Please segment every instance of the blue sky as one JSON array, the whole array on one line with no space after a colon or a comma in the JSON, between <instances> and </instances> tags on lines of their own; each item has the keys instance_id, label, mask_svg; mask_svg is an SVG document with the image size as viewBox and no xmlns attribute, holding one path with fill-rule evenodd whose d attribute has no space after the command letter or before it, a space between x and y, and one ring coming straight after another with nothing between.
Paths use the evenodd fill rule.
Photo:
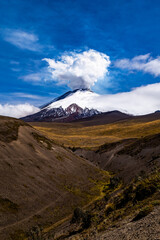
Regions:
<instances>
[{"instance_id":1,"label":"blue sky","mask_svg":"<svg viewBox=\"0 0 160 240\"><path fill-rule=\"evenodd\" d=\"M61 83L61 79L57 79L61 73L54 78L52 74L53 69L48 69L48 62L41 59L55 59L62 62L61 56L66 56L89 51L91 49L109 56L110 64L107 68L107 72L91 89L101 94L112 94L129 91L136 87L144 86L150 84L159 83L160 46L159 42L160 36L160 2L157 0L88 0L42 0L0 0L0 100L0 104L16 104L29 103L38 106L71 89L65 81ZM135 56L145 56L135 60Z\"/></svg>"}]
</instances>

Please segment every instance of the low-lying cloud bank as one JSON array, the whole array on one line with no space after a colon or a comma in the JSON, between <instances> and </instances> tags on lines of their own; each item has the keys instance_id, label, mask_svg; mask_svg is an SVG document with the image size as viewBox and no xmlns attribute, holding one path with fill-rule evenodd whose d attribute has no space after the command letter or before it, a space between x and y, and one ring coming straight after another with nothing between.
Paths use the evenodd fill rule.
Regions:
<instances>
[{"instance_id":1,"label":"low-lying cloud bank","mask_svg":"<svg viewBox=\"0 0 160 240\"><path fill-rule=\"evenodd\" d=\"M103 104L101 111L102 110L117 110L131 114L136 115L142 115L147 114L160 110L160 83L155 83L157 84L151 84L149 85L136 88L129 92L120 93L112 95L108 95L100 96L98 97L97 102L102 102ZM95 103L95 108L97 105L95 101Z\"/></svg>"},{"instance_id":2,"label":"low-lying cloud bank","mask_svg":"<svg viewBox=\"0 0 160 240\"><path fill-rule=\"evenodd\" d=\"M0 103L0 115L12 117L18 118L23 117L28 115L33 114L39 111L39 108L36 107L27 103L23 104L21 104L15 105L8 104L2 105Z\"/></svg>"}]
</instances>

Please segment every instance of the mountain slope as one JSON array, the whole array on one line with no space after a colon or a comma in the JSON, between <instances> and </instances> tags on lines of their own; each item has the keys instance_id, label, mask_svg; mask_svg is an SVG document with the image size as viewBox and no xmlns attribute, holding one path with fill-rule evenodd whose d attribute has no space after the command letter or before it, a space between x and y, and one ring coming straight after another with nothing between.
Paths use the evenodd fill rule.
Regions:
<instances>
[{"instance_id":1,"label":"mountain slope","mask_svg":"<svg viewBox=\"0 0 160 240\"><path fill-rule=\"evenodd\" d=\"M91 109L95 107L95 105L96 99L99 95L87 89L78 89L73 91L72 91L65 94L56 99L51 103L46 106L48 109L61 107L65 109L66 108L72 104L74 103L81 107L82 109L87 108Z\"/></svg>"},{"instance_id":2,"label":"mountain slope","mask_svg":"<svg viewBox=\"0 0 160 240\"><path fill-rule=\"evenodd\" d=\"M33 226L40 224L43 226L49 226L65 217L72 212L73 208L78 205L80 206L87 203L100 194L99 187L94 182L106 179L106 175L105 175L91 164L87 163L84 159L74 156L72 152L65 149L57 145L52 141L45 137L29 125L19 120L4 117L0 117L0 183L0 239L19 239L18 236L21 235L25 236L25 232L29 230Z\"/></svg>"},{"instance_id":3,"label":"mountain slope","mask_svg":"<svg viewBox=\"0 0 160 240\"><path fill-rule=\"evenodd\" d=\"M92 92L88 89L82 89L78 90L80 89L76 89L72 91L69 91L60 96L56 98L50 102L46 104L41 106L40 108L42 109L49 106L53 103L57 102L57 101L65 99L67 97L72 95L78 91L88 91Z\"/></svg>"},{"instance_id":4,"label":"mountain slope","mask_svg":"<svg viewBox=\"0 0 160 240\"><path fill-rule=\"evenodd\" d=\"M77 120L82 119L96 115L100 114L100 112L94 109L82 108L78 106L79 105L72 103L74 104L69 105L66 109L61 108L63 107L56 108L52 108L48 109L47 107L36 113L32 115L27 116L23 118L22 119L27 122L34 122L32 121L41 122L71 122Z\"/></svg>"},{"instance_id":5,"label":"mountain slope","mask_svg":"<svg viewBox=\"0 0 160 240\"><path fill-rule=\"evenodd\" d=\"M82 240L86 239L90 240L117 239L141 239L145 240L150 239L154 240L159 239L160 234L159 230L160 202L160 134L153 135L138 139L132 139L119 142L112 144L105 144L95 151L80 149L83 151L74 150L74 153L78 154L100 166L102 168L113 173L109 184L106 184L103 190L105 194L102 198L94 202L87 208L86 212L81 212L82 215L87 213L90 218L88 221L88 226L84 229L83 218L81 218L81 225L79 222L78 216L76 222L67 222L58 228L54 239L59 239ZM72 219L77 215L74 213Z\"/></svg>"},{"instance_id":6,"label":"mountain slope","mask_svg":"<svg viewBox=\"0 0 160 240\"><path fill-rule=\"evenodd\" d=\"M157 135L153 135L138 139L130 139L117 142L109 144L105 144L101 146L94 151L92 150L78 149L73 152L80 156L82 156L86 159L97 165L102 169L115 173L125 182L127 183L132 180L135 176L139 176L142 172L145 173L149 173L155 170L160 167L160 134L155 134Z\"/></svg>"},{"instance_id":7,"label":"mountain slope","mask_svg":"<svg viewBox=\"0 0 160 240\"><path fill-rule=\"evenodd\" d=\"M78 216L78 211L73 213L72 221L67 221L56 229L56 234L54 239L59 239L81 240L90 239L94 240L113 239L141 239L145 240L149 239L158 240L160 235L159 229L160 203L160 134L149 136L137 140L133 139L126 141L103 145L98 149L87 155L87 150L79 152L80 155L98 165L102 168L106 170L112 171L113 174L108 185L107 183L103 188L104 196L87 207L86 211L80 210ZM80 217L86 214L89 216L88 225L84 228L84 218ZM73 152L78 154L78 150Z\"/></svg>"}]
</instances>

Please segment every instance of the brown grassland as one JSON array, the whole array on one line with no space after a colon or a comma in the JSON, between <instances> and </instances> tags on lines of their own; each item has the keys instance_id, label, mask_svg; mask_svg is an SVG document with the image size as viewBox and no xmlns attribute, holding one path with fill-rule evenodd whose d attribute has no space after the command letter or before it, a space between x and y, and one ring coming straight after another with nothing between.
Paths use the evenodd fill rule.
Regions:
<instances>
[{"instance_id":1,"label":"brown grassland","mask_svg":"<svg viewBox=\"0 0 160 240\"><path fill-rule=\"evenodd\" d=\"M115 123L108 124L96 126L85 126L85 122L62 123L37 123L35 122L30 124L42 132L48 137L52 139L59 144L68 147L92 148L97 147L106 143L110 143L119 141L125 139L135 138L139 138L159 133L160 131L160 120L157 120L145 122L135 119L129 119L127 120L119 121Z\"/></svg>"}]
</instances>

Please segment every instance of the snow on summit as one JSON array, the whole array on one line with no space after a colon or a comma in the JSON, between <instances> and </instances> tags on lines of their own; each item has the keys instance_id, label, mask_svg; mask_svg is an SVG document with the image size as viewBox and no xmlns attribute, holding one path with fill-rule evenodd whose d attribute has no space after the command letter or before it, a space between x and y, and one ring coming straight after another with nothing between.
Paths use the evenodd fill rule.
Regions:
<instances>
[{"instance_id":1,"label":"snow on summit","mask_svg":"<svg viewBox=\"0 0 160 240\"><path fill-rule=\"evenodd\" d=\"M64 109L68 107L69 106L74 103L78 105L80 107L84 109L84 108L88 108L90 109L95 108L95 104L96 100L99 96L100 95L89 90L82 90L80 89L73 93L71 91L71 94L65 98L54 102L47 106L48 109L57 108L62 107Z\"/></svg>"}]
</instances>

